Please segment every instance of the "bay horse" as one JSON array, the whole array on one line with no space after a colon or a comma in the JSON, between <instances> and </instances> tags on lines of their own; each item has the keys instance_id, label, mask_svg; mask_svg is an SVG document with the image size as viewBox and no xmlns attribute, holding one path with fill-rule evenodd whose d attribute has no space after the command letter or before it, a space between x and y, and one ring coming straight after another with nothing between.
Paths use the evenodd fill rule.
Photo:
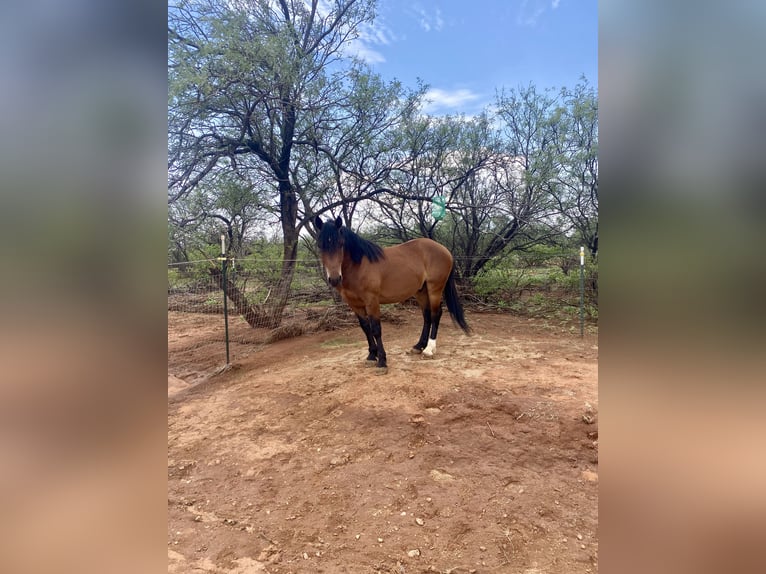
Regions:
<instances>
[{"instance_id":1,"label":"bay horse","mask_svg":"<svg viewBox=\"0 0 766 574\"><path fill-rule=\"evenodd\" d=\"M328 282L337 290L356 315L368 342L367 364L376 366L376 374L387 373L387 361L381 333L380 304L402 302L414 295L422 311L423 325L421 336L410 352L432 357L436 347L436 341L442 310L441 304L443 295L452 320L468 335L472 332L466 321L455 283L453 257L446 247L428 238L419 238L394 246L383 248L361 237L344 225L341 218L325 222L317 215L314 222L318 233L317 244Z\"/></svg>"}]
</instances>

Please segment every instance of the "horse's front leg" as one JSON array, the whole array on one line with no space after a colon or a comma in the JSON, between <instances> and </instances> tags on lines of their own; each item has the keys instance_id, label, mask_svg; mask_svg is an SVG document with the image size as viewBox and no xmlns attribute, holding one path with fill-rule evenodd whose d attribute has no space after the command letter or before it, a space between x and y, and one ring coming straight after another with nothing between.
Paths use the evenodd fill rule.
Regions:
<instances>
[{"instance_id":1,"label":"horse's front leg","mask_svg":"<svg viewBox=\"0 0 766 574\"><path fill-rule=\"evenodd\" d=\"M374 305L372 308L368 309L368 315L371 333L373 339L376 345L377 360L376 369L376 374L385 374L387 371L386 353L384 347L382 339L382 329L380 319L380 310L378 305Z\"/></svg>"},{"instance_id":2,"label":"horse's front leg","mask_svg":"<svg viewBox=\"0 0 766 574\"><path fill-rule=\"evenodd\" d=\"M377 345L372 335L371 327L369 319L358 312L357 317L360 325L365 334L368 344L368 356L366 360L368 366L375 366L377 362Z\"/></svg>"}]
</instances>

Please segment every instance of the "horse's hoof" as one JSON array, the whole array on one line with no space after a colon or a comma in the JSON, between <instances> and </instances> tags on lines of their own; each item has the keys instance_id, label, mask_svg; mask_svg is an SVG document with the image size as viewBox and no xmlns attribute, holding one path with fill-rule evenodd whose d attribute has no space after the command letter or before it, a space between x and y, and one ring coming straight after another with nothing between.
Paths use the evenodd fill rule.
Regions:
<instances>
[{"instance_id":1,"label":"horse's hoof","mask_svg":"<svg viewBox=\"0 0 766 574\"><path fill-rule=\"evenodd\" d=\"M423 349L420 349L416 347L412 347L414 348L409 349L408 353L410 354L417 355L422 353Z\"/></svg>"},{"instance_id":2,"label":"horse's hoof","mask_svg":"<svg viewBox=\"0 0 766 574\"><path fill-rule=\"evenodd\" d=\"M426 359L432 359L434 358L434 354L432 353L422 353L422 357Z\"/></svg>"},{"instance_id":3,"label":"horse's hoof","mask_svg":"<svg viewBox=\"0 0 766 574\"><path fill-rule=\"evenodd\" d=\"M387 374L388 370L387 367L376 367L375 374L376 375L383 375Z\"/></svg>"},{"instance_id":4,"label":"horse's hoof","mask_svg":"<svg viewBox=\"0 0 766 574\"><path fill-rule=\"evenodd\" d=\"M367 359L364 364L367 368L371 367L375 367L377 365L377 361L374 359Z\"/></svg>"}]
</instances>

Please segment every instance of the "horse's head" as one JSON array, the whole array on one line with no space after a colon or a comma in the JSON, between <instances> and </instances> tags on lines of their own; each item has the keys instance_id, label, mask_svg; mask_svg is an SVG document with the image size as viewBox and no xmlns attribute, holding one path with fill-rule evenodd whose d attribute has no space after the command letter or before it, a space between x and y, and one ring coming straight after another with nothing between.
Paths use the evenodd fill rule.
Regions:
<instances>
[{"instance_id":1,"label":"horse's head","mask_svg":"<svg viewBox=\"0 0 766 574\"><path fill-rule=\"evenodd\" d=\"M320 257L328 278L329 283L334 287L339 287L342 281L342 272L341 267L343 259L344 243L344 238L341 232L342 225L342 219L339 217L334 221L323 222L319 216L316 216L315 221L316 228L318 232L317 243L320 253Z\"/></svg>"}]
</instances>

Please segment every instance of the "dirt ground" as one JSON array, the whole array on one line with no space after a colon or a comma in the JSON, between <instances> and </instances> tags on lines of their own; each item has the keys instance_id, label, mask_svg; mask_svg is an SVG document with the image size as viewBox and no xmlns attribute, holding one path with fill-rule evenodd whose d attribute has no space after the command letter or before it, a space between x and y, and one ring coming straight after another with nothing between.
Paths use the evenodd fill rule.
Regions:
<instances>
[{"instance_id":1,"label":"dirt ground","mask_svg":"<svg viewBox=\"0 0 766 574\"><path fill-rule=\"evenodd\" d=\"M221 363L220 341L208 354L206 345L194 347L195 337L204 337L203 316L176 313L169 314L168 433L168 572L237 574L338 573L585 573L598 571L598 455L597 336L592 328L582 340L579 331L507 315L466 313L475 334L468 338L445 315L433 360L406 353L420 333L419 310L402 309L401 324L382 324L390 369L382 377L365 367L366 343L359 327L297 337L254 348L249 354L237 349L231 370L210 376Z\"/></svg>"}]
</instances>

